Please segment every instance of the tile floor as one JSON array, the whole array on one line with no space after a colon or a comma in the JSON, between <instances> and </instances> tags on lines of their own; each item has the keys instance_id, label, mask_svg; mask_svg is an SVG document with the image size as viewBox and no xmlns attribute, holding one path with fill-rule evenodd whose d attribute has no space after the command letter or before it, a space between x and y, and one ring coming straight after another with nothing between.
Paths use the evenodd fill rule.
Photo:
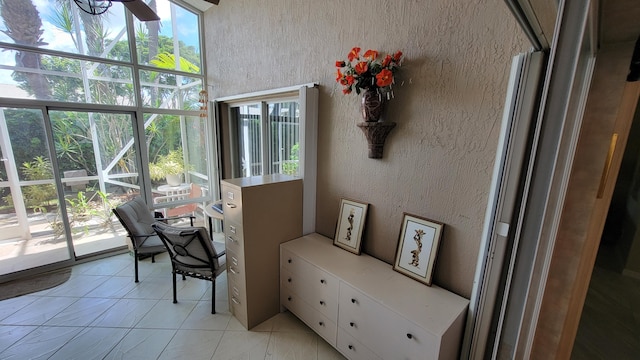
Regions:
<instances>
[{"instance_id":1,"label":"tile floor","mask_svg":"<svg viewBox=\"0 0 640 360\"><path fill-rule=\"evenodd\" d=\"M172 304L170 263L165 253L156 258L156 264L147 259L140 262L140 283L133 282L133 260L129 254L123 254L74 266L69 280L58 287L0 302L0 359L82 359L204 359L211 360L234 359L285 359L316 360L345 359L340 354L299 320L288 312L280 313L249 331L245 330L229 312L226 279L226 273L216 280L216 315L211 315L211 283L196 279L178 280L178 304Z\"/></svg>"}]
</instances>

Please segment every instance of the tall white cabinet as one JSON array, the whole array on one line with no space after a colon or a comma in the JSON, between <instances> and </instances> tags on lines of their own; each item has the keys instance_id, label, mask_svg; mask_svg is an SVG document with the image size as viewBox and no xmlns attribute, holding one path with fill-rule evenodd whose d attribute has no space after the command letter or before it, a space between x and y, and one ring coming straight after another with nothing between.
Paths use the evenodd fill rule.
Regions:
<instances>
[{"instance_id":1,"label":"tall white cabinet","mask_svg":"<svg viewBox=\"0 0 640 360\"><path fill-rule=\"evenodd\" d=\"M359 256L334 246L332 240L321 235L313 233L285 243L280 246L280 279L281 303L344 355L350 359L457 359L460 348L465 317L469 303L467 299L436 286L428 287L393 270L392 266L365 254Z\"/></svg>"},{"instance_id":2,"label":"tall white cabinet","mask_svg":"<svg viewBox=\"0 0 640 360\"><path fill-rule=\"evenodd\" d=\"M302 179L295 177L275 174L266 176L261 176L222 180L221 184L224 219L227 273L230 310L243 326L250 329L280 312L279 295L279 245L284 242L302 236L302 197L303 192Z\"/></svg>"}]
</instances>

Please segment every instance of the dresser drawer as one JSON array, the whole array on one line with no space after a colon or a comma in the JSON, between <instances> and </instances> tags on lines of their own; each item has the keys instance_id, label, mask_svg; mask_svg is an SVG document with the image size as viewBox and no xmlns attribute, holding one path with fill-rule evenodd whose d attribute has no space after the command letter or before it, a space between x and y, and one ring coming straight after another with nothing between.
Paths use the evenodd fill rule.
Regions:
<instances>
[{"instance_id":1,"label":"dresser drawer","mask_svg":"<svg viewBox=\"0 0 640 360\"><path fill-rule=\"evenodd\" d=\"M287 283L289 287L302 296L307 303L330 319L336 321L338 313L338 293L339 283L338 279L304 260L285 251L284 255L281 275Z\"/></svg>"},{"instance_id":2,"label":"dresser drawer","mask_svg":"<svg viewBox=\"0 0 640 360\"><path fill-rule=\"evenodd\" d=\"M228 281L233 282L237 284L245 284L244 263L244 259L236 253L228 249L227 250L226 255L227 275Z\"/></svg>"},{"instance_id":3,"label":"dresser drawer","mask_svg":"<svg viewBox=\"0 0 640 360\"><path fill-rule=\"evenodd\" d=\"M222 185L222 202L223 210L225 221L229 220L237 223L242 225L242 198L241 191L235 188Z\"/></svg>"},{"instance_id":4,"label":"dresser drawer","mask_svg":"<svg viewBox=\"0 0 640 360\"><path fill-rule=\"evenodd\" d=\"M409 320L401 316L352 287L341 282L340 291L340 303L339 326L383 358L422 359L437 359L439 352L439 344L435 338L424 329L420 328Z\"/></svg>"},{"instance_id":5,"label":"dresser drawer","mask_svg":"<svg viewBox=\"0 0 640 360\"><path fill-rule=\"evenodd\" d=\"M335 347L336 343L337 326L335 322L328 318L308 304L304 299L286 286L281 288L281 299L282 305L288 309L313 330L327 341L331 345Z\"/></svg>"},{"instance_id":6,"label":"dresser drawer","mask_svg":"<svg viewBox=\"0 0 640 360\"><path fill-rule=\"evenodd\" d=\"M337 343L336 348L344 355L351 360L383 360L379 357L343 329L339 327L337 331Z\"/></svg>"},{"instance_id":7,"label":"dresser drawer","mask_svg":"<svg viewBox=\"0 0 640 360\"><path fill-rule=\"evenodd\" d=\"M245 300L238 297L230 293L230 298L229 300L231 312L238 320L242 324L247 324L247 308L245 303Z\"/></svg>"},{"instance_id":8,"label":"dresser drawer","mask_svg":"<svg viewBox=\"0 0 640 360\"><path fill-rule=\"evenodd\" d=\"M224 224L225 242L226 248L237 253L239 255L243 255L244 251L244 242L243 227L234 222L230 221L225 221Z\"/></svg>"}]
</instances>

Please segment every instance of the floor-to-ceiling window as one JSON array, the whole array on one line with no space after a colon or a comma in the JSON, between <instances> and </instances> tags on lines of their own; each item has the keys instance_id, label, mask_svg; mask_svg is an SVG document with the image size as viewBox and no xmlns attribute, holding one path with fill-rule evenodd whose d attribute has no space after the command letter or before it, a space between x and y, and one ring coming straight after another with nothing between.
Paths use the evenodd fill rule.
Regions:
<instances>
[{"instance_id":1,"label":"floor-to-ceiling window","mask_svg":"<svg viewBox=\"0 0 640 360\"><path fill-rule=\"evenodd\" d=\"M127 248L125 233L111 213L111 208L135 196L142 196L152 207L162 211L190 202L203 202L215 196L217 179L211 143L213 138L207 114L200 14L187 5L166 0L149 1L149 6L160 16L160 21L139 22L120 2L114 2L107 12L98 16L85 13L71 0L58 0L55 7L48 2L30 0L0 0L0 135L2 140L0 174L0 276L45 265L75 260L81 257ZM194 185L200 190L197 196L189 195ZM178 193L183 196L166 196Z\"/></svg>"}]
</instances>

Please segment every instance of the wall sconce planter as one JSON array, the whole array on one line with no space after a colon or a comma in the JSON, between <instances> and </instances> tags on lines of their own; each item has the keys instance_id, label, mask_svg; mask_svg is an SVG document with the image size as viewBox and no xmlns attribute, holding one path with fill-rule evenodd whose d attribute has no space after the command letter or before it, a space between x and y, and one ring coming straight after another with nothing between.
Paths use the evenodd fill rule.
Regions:
<instances>
[{"instance_id":1,"label":"wall sconce planter","mask_svg":"<svg viewBox=\"0 0 640 360\"><path fill-rule=\"evenodd\" d=\"M385 141L392 129L396 126L396 122L363 122L356 124L363 132L368 142L368 158L379 159L383 157L383 149Z\"/></svg>"}]
</instances>

